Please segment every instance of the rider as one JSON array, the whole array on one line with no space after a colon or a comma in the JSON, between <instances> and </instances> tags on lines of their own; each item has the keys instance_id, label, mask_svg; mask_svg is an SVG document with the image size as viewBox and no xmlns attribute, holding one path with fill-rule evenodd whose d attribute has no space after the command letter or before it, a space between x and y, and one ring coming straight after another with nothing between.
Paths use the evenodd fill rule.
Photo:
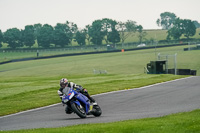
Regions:
<instances>
[{"instance_id":1,"label":"rider","mask_svg":"<svg viewBox=\"0 0 200 133\"><path fill-rule=\"evenodd\" d=\"M62 78L60 81L60 89L58 90L58 94L62 100L63 93L64 92L62 92L65 87L69 87L72 88L86 96L91 102L95 103L95 100L91 97L90 96L85 88L81 88L83 87L72 82L67 82L69 81L65 78ZM68 110L67 106L65 110L67 112L65 113L69 113L72 111L68 111Z\"/></svg>"}]
</instances>

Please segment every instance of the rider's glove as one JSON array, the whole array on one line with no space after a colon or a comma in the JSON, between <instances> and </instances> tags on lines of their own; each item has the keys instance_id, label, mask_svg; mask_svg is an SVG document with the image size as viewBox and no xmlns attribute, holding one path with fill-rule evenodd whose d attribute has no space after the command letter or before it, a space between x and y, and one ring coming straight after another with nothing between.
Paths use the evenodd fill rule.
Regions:
<instances>
[{"instance_id":1,"label":"rider's glove","mask_svg":"<svg viewBox=\"0 0 200 133\"><path fill-rule=\"evenodd\" d=\"M83 92L87 92L88 91L84 88L83 87Z\"/></svg>"}]
</instances>

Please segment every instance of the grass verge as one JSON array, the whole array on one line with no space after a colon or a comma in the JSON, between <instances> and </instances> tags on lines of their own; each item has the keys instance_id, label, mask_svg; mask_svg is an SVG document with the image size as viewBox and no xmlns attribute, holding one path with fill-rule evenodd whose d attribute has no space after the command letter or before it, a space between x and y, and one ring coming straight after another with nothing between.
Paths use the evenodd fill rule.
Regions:
<instances>
[{"instance_id":1,"label":"grass verge","mask_svg":"<svg viewBox=\"0 0 200 133\"><path fill-rule=\"evenodd\" d=\"M33 129L27 130L7 131L3 131L6 133L58 133L67 133L65 132L74 133L125 133L199 133L200 129L200 119L199 114L200 116L200 110L193 110L195 111L180 113L174 114L156 118L149 118L134 120L129 120L117 122L110 123L90 124L85 124L66 127L56 128L51 128Z\"/></svg>"}]
</instances>

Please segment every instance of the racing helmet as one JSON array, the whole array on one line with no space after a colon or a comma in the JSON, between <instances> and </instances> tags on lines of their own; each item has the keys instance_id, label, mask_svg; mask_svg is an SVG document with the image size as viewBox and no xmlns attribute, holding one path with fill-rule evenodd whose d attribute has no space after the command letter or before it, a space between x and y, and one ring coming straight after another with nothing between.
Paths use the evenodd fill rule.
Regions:
<instances>
[{"instance_id":1,"label":"racing helmet","mask_svg":"<svg viewBox=\"0 0 200 133\"><path fill-rule=\"evenodd\" d=\"M66 78L62 78L60 81L60 87L63 87L67 85L68 84L68 80Z\"/></svg>"}]
</instances>

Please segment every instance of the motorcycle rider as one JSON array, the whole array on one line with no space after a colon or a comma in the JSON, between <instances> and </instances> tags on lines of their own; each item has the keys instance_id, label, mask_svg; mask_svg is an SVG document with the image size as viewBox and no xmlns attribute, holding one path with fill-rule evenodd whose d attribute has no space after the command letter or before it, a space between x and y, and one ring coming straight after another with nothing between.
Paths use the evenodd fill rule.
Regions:
<instances>
[{"instance_id":1,"label":"motorcycle rider","mask_svg":"<svg viewBox=\"0 0 200 133\"><path fill-rule=\"evenodd\" d=\"M62 78L60 81L60 89L58 90L58 94L60 97L62 101L63 92L62 92L65 87L69 87L72 88L77 91L81 93L87 97L92 103L95 103L95 100L91 97L90 96L85 88L83 88L83 87L72 82L69 82L66 78ZM68 109L70 108L66 107L65 110L67 114L73 113L71 111L71 110Z\"/></svg>"}]
</instances>

